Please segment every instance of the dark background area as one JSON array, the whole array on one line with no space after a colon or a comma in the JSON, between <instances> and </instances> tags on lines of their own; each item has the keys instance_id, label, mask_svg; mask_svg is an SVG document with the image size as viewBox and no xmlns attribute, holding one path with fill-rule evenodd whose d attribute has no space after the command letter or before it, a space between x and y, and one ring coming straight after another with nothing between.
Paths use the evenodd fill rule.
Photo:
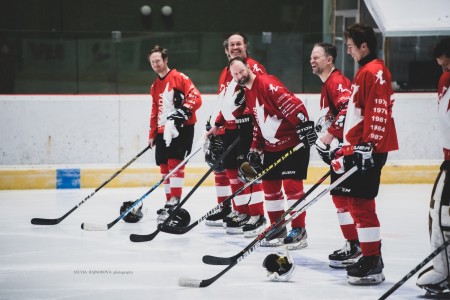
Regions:
<instances>
[{"instance_id":1,"label":"dark background area","mask_svg":"<svg viewBox=\"0 0 450 300\"><path fill-rule=\"evenodd\" d=\"M227 62L222 46L223 39L231 33L239 31L248 35L250 43L250 55L263 64L270 73L280 78L288 88L297 93L315 93L320 91L321 83L317 76L312 74L309 63L310 52L315 43L331 37L340 48L344 48L340 30L326 34L323 26L324 0L248 0L244 1L232 0L61 0L0 0L0 94L22 94L147 93L155 75L147 60L147 53L157 43L169 50L169 66L183 72L191 78L202 93L215 93L220 72ZM430 54L439 37L401 37L386 39L384 56L400 91L427 91L436 89L437 80L441 71ZM360 21L376 26L362 1L354 0L339 0L335 9L346 11L359 8ZM337 64L351 78L357 68L343 49L339 49ZM143 16L139 9L144 5L149 5L153 12L148 16ZM174 12L169 16L163 16L161 8L168 5Z\"/></svg>"}]
</instances>

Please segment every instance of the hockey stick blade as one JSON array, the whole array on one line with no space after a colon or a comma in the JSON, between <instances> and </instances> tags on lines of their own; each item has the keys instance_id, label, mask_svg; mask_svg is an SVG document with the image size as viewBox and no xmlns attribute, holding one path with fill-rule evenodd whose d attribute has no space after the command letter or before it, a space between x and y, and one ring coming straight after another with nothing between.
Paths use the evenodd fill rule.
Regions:
<instances>
[{"instance_id":1,"label":"hockey stick blade","mask_svg":"<svg viewBox=\"0 0 450 300\"><path fill-rule=\"evenodd\" d=\"M178 281L178 285L184 287L200 287L202 281L200 280L189 278L180 278Z\"/></svg>"},{"instance_id":2,"label":"hockey stick blade","mask_svg":"<svg viewBox=\"0 0 450 300\"><path fill-rule=\"evenodd\" d=\"M155 238L159 231L157 230L153 232L153 233L141 235L137 234L131 234L129 238L130 238L130 241L135 242L145 242L153 240Z\"/></svg>"},{"instance_id":3,"label":"hockey stick blade","mask_svg":"<svg viewBox=\"0 0 450 300\"><path fill-rule=\"evenodd\" d=\"M50 219L38 218L34 218L31 220L31 224L36 225L55 225L59 223L61 221L58 219Z\"/></svg>"},{"instance_id":4,"label":"hockey stick blade","mask_svg":"<svg viewBox=\"0 0 450 300\"><path fill-rule=\"evenodd\" d=\"M90 231L107 231L109 229L108 226L109 225L99 224L88 223L84 223L80 225L83 230Z\"/></svg>"},{"instance_id":5,"label":"hockey stick blade","mask_svg":"<svg viewBox=\"0 0 450 300\"><path fill-rule=\"evenodd\" d=\"M238 262L235 262L216 275L208 279L201 280L188 278L180 278L178 282L178 285L185 287L195 287L193 288L207 287L213 283L230 269L235 266Z\"/></svg>"},{"instance_id":6,"label":"hockey stick blade","mask_svg":"<svg viewBox=\"0 0 450 300\"><path fill-rule=\"evenodd\" d=\"M202 259L203 263L211 265L229 265L237 260L240 255L240 252L239 254L229 257L220 257L209 255L204 255Z\"/></svg>"}]
</instances>

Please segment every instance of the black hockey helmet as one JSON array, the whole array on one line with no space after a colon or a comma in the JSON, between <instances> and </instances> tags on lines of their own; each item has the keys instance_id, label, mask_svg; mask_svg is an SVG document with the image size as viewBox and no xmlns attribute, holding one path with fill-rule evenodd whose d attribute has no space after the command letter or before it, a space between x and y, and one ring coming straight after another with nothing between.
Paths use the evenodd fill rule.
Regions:
<instances>
[{"instance_id":1,"label":"black hockey helmet","mask_svg":"<svg viewBox=\"0 0 450 300\"><path fill-rule=\"evenodd\" d=\"M188 211L182 208L180 208L176 214L168 223L167 226L181 227L185 227L189 225L190 221L190 215ZM173 214L174 209L160 209L159 211L158 209L158 214L157 221L158 225L163 223L169 216Z\"/></svg>"},{"instance_id":2,"label":"black hockey helmet","mask_svg":"<svg viewBox=\"0 0 450 300\"><path fill-rule=\"evenodd\" d=\"M125 222L132 223L136 223L140 221L143 217L142 208L142 201L141 203L133 208L123 219ZM133 205L134 201L128 201L123 203L120 209L120 214L122 214L126 211Z\"/></svg>"}]
</instances>

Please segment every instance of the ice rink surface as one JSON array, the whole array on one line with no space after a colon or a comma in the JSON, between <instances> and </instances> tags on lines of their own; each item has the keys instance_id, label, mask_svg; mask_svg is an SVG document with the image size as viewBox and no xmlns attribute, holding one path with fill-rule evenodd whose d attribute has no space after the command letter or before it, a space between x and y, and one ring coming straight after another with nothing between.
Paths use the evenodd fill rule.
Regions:
<instances>
[{"instance_id":1,"label":"ice rink surface","mask_svg":"<svg viewBox=\"0 0 450 300\"><path fill-rule=\"evenodd\" d=\"M140 223L130 224L121 221L107 231L100 232L84 231L80 226L83 222L106 224L111 222L120 215L119 210L122 202L140 198L149 188L127 188L113 189L103 188L59 224L51 226L37 226L30 223L31 218L59 218L89 195L94 189L0 191L0 299L128 299L181 300L190 299L225 300L322 299L377 299L431 253L428 234L428 208L432 185L385 185L381 189L376 201L381 224L382 244L386 281L377 286L365 287L350 286L347 282L345 271L328 268L328 254L342 246L344 241L339 228L334 206L329 195L323 197L307 211L308 248L290 252L296 264L296 271L291 282L284 283L268 281L262 262L267 255L283 248L259 248L226 273L210 286L205 288L180 287L177 283L180 277L207 279L217 274L227 266L204 265L202 255L231 256L237 253L252 241L241 236L226 235L224 229L207 227L203 222L185 235L158 234L152 242L134 243L128 239L131 233L144 234L153 232L156 228L156 210L164 205L163 188L157 188L144 201L145 216ZM214 187L200 187L183 206L190 212L192 221L198 219L217 204ZM388 298L390 299L421 299L425 293L415 285L417 277L417 273ZM318 193L325 188L324 184L317 189ZM184 196L191 189L185 187Z\"/></svg>"}]
</instances>

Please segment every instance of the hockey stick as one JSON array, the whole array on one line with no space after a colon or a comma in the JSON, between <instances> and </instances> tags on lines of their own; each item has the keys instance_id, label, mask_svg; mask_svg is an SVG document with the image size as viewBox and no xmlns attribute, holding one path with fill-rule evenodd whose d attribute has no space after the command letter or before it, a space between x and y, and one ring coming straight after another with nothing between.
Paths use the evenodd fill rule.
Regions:
<instances>
[{"instance_id":1,"label":"hockey stick","mask_svg":"<svg viewBox=\"0 0 450 300\"><path fill-rule=\"evenodd\" d=\"M85 202L90 198L103 187L107 184L123 171L149 149L152 147L149 145L144 149L131 160L115 173L107 180L97 188L89 195L83 200L75 206L72 209L62 216L58 218L54 219L37 218L33 218L31 221L32 224L37 225L54 225L58 224Z\"/></svg>"},{"instance_id":2,"label":"hockey stick","mask_svg":"<svg viewBox=\"0 0 450 300\"><path fill-rule=\"evenodd\" d=\"M260 173L253 179L237 190L229 196L222 202L217 205L200 218L191 224L185 227L163 226L161 227L161 231L168 233L175 234L184 234L188 232L208 217L218 211L223 207L229 204L234 197L253 184L262 177L292 154L300 149L305 144L301 143L293 148L287 152L276 161L265 169Z\"/></svg>"},{"instance_id":3,"label":"hockey stick","mask_svg":"<svg viewBox=\"0 0 450 300\"><path fill-rule=\"evenodd\" d=\"M214 169L216 169L223 160L231 151L235 147L239 141L241 137L238 137L214 163L209 169L202 177L185 197L164 221L164 222L158 225L157 229L152 233L144 235L134 234L129 235L132 242L144 242L153 240L156 236L161 230L161 227L166 226L173 218L178 212L184 204L197 189L206 179Z\"/></svg>"},{"instance_id":4,"label":"hockey stick","mask_svg":"<svg viewBox=\"0 0 450 300\"><path fill-rule=\"evenodd\" d=\"M216 275L208 279L200 280L188 278L180 278L178 282L179 286L190 287L206 287L212 284L219 278L233 267L243 260L255 250L259 247L261 243L261 239L255 243L246 251L238 254L226 268ZM348 171L331 184L314 198L310 201L304 205L297 211L288 219L287 219L278 226L285 226L294 219L300 214L304 212L307 208L319 200L320 198L340 184L357 170L357 166L354 166ZM268 236L277 229L274 226L270 233L266 231L259 235Z\"/></svg>"},{"instance_id":5,"label":"hockey stick","mask_svg":"<svg viewBox=\"0 0 450 300\"><path fill-rule=\"evenodd\" d=\"M387 299L389 295L390 295L402 285L410 278L429 262L449 245L450 245L450 240L447 240L447 241L437 248L428 256L421 262L412 270L393 286L378 299L378 300L382 300Z\"/></svg>"},{"instance_id":6,"label":"hockey stick","mask_svg":"<svg viewBox=\"0 0 450 300\"><path fill-rule=\"evenodd\" d=\"M194 151L193 151L182 161L171 171L147 191L143 196L138 199L125 211L121 215L111 222L105 225L103 224L82 223L81 226L82 229L90 231L104 231L108 230L112 227L118 222L122 219L132 210L139 204L152 192L158 187L167 179L171 176L183 166L198 152L202 149L205 139L204 135L197 143Z\"/></svg>"},{"instance_id":7,"label":"hockey stick","mask_svg":"<svg viewBox=\"0 0 450 300\"><path fill-rule=\"evenodd\" d=\"M295 208L297 206L309 196L317 187L323 183L326 179L330 175L331 171L329 171L318 180L311 188L294 203L275 221L260 234L246 247L237 254L233 256L229 257L219 257L207 255L203 256L202 261L207 264L218 265L228 265L232 263L238 259L241 255L251 249L254 245L268 236L279 228L282 228L278 225L283 222L283 219L291 213Z\"/></svg>"}]
</instances>

